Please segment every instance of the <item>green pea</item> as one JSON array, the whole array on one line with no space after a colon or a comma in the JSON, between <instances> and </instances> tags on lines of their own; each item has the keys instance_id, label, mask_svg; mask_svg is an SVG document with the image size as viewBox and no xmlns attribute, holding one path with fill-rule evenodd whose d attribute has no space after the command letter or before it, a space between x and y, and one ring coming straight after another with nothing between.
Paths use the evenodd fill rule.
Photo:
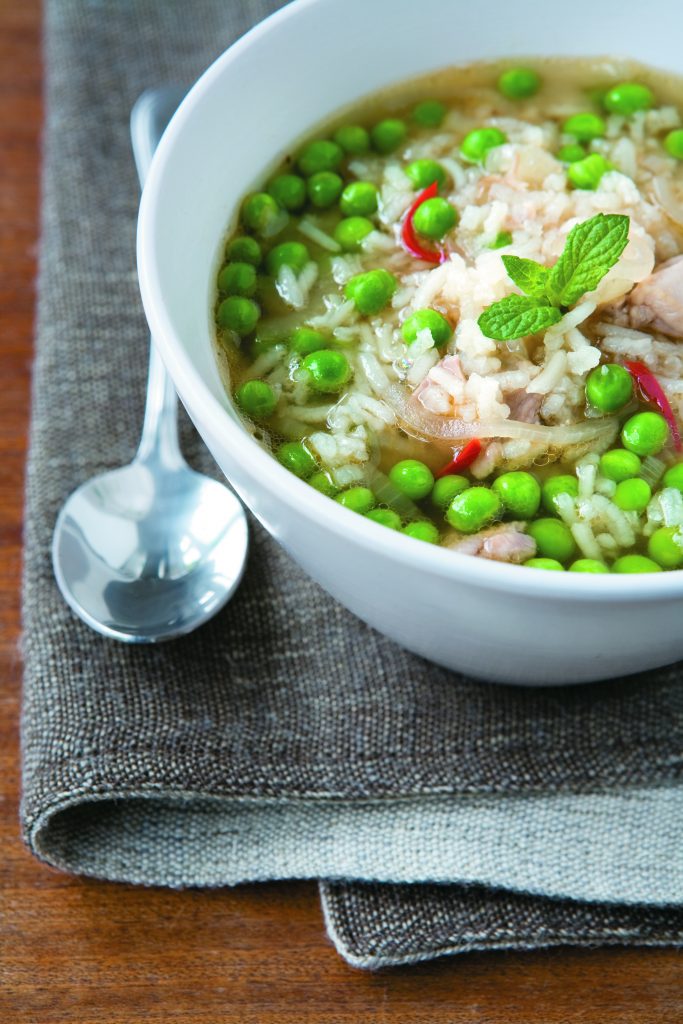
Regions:
<instances>
[{"instance_id":1,"label":"green pea","mask_svg":"<svg viewBox=\"0 0 683 1024\"><path fill-rule=\"evenodd\" d=\"M631 417L624 425L621 432L622 443L626 449L642 457L657 454L663 449L668 440L669 430L666 420L659 414L652 412L642 412Z\"/></svg>"},{"instance_id":2,"label":"green pea","mask_svg":"<svg viewBox=\"0 0 683 1024\"><path fill-rule=\"evenodd\" d=\"M420 235L433 240L442 239L456 224L458 220L458 214L454 207L444 199L439 197L433 197L425 201L418 207L413 216L413 226Z\"/></svg>"},{"instance_id":3,"label":"green pea","mask_svg":"<svg viewBox=\"0 0 683 1024\"><path fill-rule=\"evenodd\" d=\"M489 246L490 249L495 250L506 247L507 247L513 243L513 237L510 231L503 231L498 233Z\"/></svg>"},{"instance_id":4,"label":"green pea","mask_svg":"<svg viewBox=\"0 0 683 1024\"><path fill-rule=\"evenodd\" d=\"M286 442L279 447L276 452L276 457L285 468L301 479L309 478L318 468L316 460L301 441Z\"/></svg>"},{"instance_id":5,"label":"green pea","mask_svg":"<svg viewBox=\"0 0 683 1024\"><path fill-rule=\"evenodd\" d=\"M434 544L438 544L440 539L440 534L438 528L430 521L425 520L408 523L402 530L403 533L415 539Z\"/></svg>"},{"instance_id":6,"label":"green pea","mask_svg":"<svg viewBox=\"0 0 683 1024\"><path fill-rule=\"evenodd\" d=\"M603 105L608 112L630 117L636 112L650 109L654 104L654 96L652 92L647 86L634 82L624 82L616 85L608 90L603 97Z\"/></svg>"},{"instance_id":7,"label":"green pea","mask_svg":"<svg viewBox=\"0 0 683 1024\"><path fill-rule=\"evenodd\" d=\"M349 380L352 372L347 358L343 353L327 349L323 349L312 353L304 357L301 367L307 376L308 385L314 390L326 394L333 394L339 392Z\"/></svg>"},{"instance_id":8,"label":"green pea","mask_svg":"<svg viewBox=\"0 0 683 1024\"><path fill-rule=\"evenodd\" d=\"M423 462L413 459L399 461L393 466L388 475L390 480L399 491L415 501L420 500L430 494L434 485L434 478L432 473Z\"/></svg>"},{"instance_id":9,"label":"green pea","mask_svg":"<svg viewBox=\"0 0 683 1024\"><path fill-rule=\"evenodd\" d=\"M668 153L677 160L683 160L683 129L674 129L667 134L664 139L663 144Z\"/></svg>"},{"instance_id":10,"label":"green pea","mask_svg":"<svg viewBox=\"0 0 683 1024\"><path fill-rule=\"evenodd\" d=\"M447 175L445 169L436 161L429 159L419 159L412 162L406 166L405 172L412 184L414 189L422 190L436 182L439 189L443 189L447 181Z\"/></svg>"},{"instance_id":11,"label":"green pea","mask_svg":"<svg viewBox=\"0 0 683 1024\"><path fill-rule=\"evenodd\" d=\"M359 125L343 125L338 128L334 134L334 141L347 153L355 156L367 153L370 147L370 139L368 131L363 127Z\"/></svg>"},{"instance_id":12,"label":"green pea","mask_svg":"<svg viewBox=\"0 0 683 1024\"><path fill-rule=\"evenodd\" d=\"M328 140L315 140L308 143L300 153L297 162L298 168L304 176L309 177L320 172L335 171L339 166L343 158L343 152L341 146L336 142Z\"/></svg>"},{"instance_id":13,"label":"green pea","mask_svg":"<svg viewBox=\"0 0 683 1024\"><path fill-rule=\"evenodd\" d=\"M293 330L290 342L290 346L291 350L301 356L305 356L323 349L329 344L329 340L320 332L307 327L300 327Z\"/></svg>"},{"instance_id":14,"label":"green pea","mask_svg":"<svg viewBox=\"0 0 683 1024\"><path fill-rule=\"evenodd\" d=\"M522 67L508 69L499 76L497 84L499 91L506 97L510 99L522 99L531 97L537 93L541 84L541 80L539 76L533 69Z\"/></svg>"},{"instance_id":15,"label":"green pea","mask_svg":"<svg viewBox=\"0 0 683 1024\"><path fill-rule=\"evenodd\" d=\"M564 566L558 561L552 558L536 557L525 561L524 566L537 569L556 571L564 571Z\"/></svg>"},{"instance_id":16,"label":"green pea","mask_svg":"<svg viewBox=\"0 0 683 1024\"><path fill-rule=\"evenodd\" d=\"M344 507L362 515L366 514L376 505L376 499L373 493L369 488L361 486L357 486L348 489L337 495L334 500Z\"/></svg>"},{"instance_id":17,"label":"green pea","mask_svg":"<svg viewBox=\"0 0 683 1024\"><path fill-rule=\"evenodd\" d=\"M305 244L295 241L288 241L275 246L268 254L266 260L266 268L273 278L277 278L282 267L287 266L299 274L310 260L309 250Z\"/></svg>"},{"instance_id":18,"label":"green pea","mask_svg":"<svg viewBox=\"0 0 683 1024\"><path fill-rule=\"evenodd\" d=\"M328 497L334 497L338 494L340 489L335 485L327 473L323 472L318 472L309 478L308 483L315 489Z\"/></svg>"},{"instance_id":19,"label":"green pea","mask_svg":"<svg viewBox=\"0 0 683 1024\"><path fill-rule=\"evenodd\" d=\"M254 266L248 263L236 262L225 265L221 270L218 276L218 287L221 293L228 295L235 295L252 296L256 290L256 272Z\"/></svg>"},{"instance_id":20,"label":"green pea","mask_svg":"<svg viewBox=\"0 0 683 1024\"><path fill-rule=\"evenodd\" d=\"M658 528L650 537L648 543L648 554L658 565L665 569L675 569L683 566L683 529L679 526Z\"/></svg>"},{"instance_id":21,"label":"green pea","mask_svg":"<svg viewBox=\"0 0 683 1024\"><path fill-rule=\"evenodd\" d=\"M501 503L497 495L491 490L482 486L475 486L463 491L452 500L446 511L446 519L453 528L460 532L468 534L476 533L500 515Z\"/></svg>"},{"instance_id":22,"label":"green pea","mask_svg":"<svg viewBox=\"0 0 683 1024\"><path fill-rule=\"evenodd\" d=\"M556 502L557 497L562 494L567 494L573 498L578 497L578 481L576 477L568 474L561 474L547 479L542 486L542 504L549 512L557 514L558 510Z\"/></svg>"},{"instance_id":23,"label":"green pea","mask_svg":"<svg viewBox=\"0 0 683 1024\"><path fill-rule=\"evenodd\" d=\"M586 382L586 397L589 403L597 410L606 413L612 413L623 407L631 399L633 392L633 383L631 375L625 368L617 364L603 364L594 369L589 375Z\"/></svg>"},{"instance_id":24,"label":"green pea","mask_svg":"<svg viewBox=\"0 0 683 1024\"><path fill-rule=\"evenodd\" d=\"M661 566L651 559L637 554L622 556L613 563L611 571L618 574L624 574L662 572Z\"/></svg>"},{"instance_id":25,"label":"green pea","mask_svg":"<svg viewBox=\"0 0 683 1024\"><path fill-rule=\"evenodd\" d=\"M574 137L580 142L585 143L604 136L606 132L606 125L604 119L598 115L590 112L585 112L573 115L566 120L562 127L563 133Z\"/></svg>"},{"instance_id":26,"label":"green pea","mask_svg":"<svg viewBox=\"0 0 683 1024\"><path fill-rule=\"evenodd\" d=\"M583 159L570 164L567 170L567 176L570 182L575 188L585 190L596 190L604 174L613 169L612 165L608 162L602 154L592 153Z\"/></svg>"},{"instance_id":27,"label":"green pea","mask_svg":"<svg viewBox=\"0 0 683 1024\"><path fill-rule=\"evenodd\" d=\"M397 286L396 278L385 269L381 268L356 275L347 282L344 289L346 298L353 301L358 311L364 315L370 315L380 312L387 304L395 293Z\"/></svg>"},{"instance_id":28,"label":"green pea","mask_svg":"<svg viewBox=\"0 0 683 1024\"><path fill-rule=\"evenodd\" d=\"M572 563L568 571L598 574L610 573L606 564L596 559L582 558Z\"/></svg>"},{"instance_id":29,"label":"green pea","mask_svg":"<svg viewBox=\"0 0 683 1024\"><path fill-rule=\"evenodd\" d=\"M434 506L444 512L456 496L461 493L470 486L470 482L466 477L455 474L450 474L437 480L434 485L430 498L431 501Z\"/></svg>"},{"instance_id":30,"label":"green pea","mask_svg":"<svg viewBox=\"0 0 683 1024\"><path fill-rule=\"evenodd\" d=\"M337 225L334 230L334 237L344 251L349 252L358 251L361 247L362 242L374 229L374 225L367 218L360 216L353 216L342 219Z\"/></svg>"},{"instance_id":31,"label":"green pea","mask_svg":"<svg viewBox=\"0 0 683 1024\"><path fill-rule=\"evenodd\" d=\"M273 223L282 216L280 208L273 197L267 193L259 192L247 197L242 207L242 218L246 226L262 235L268 235L272 228Z\"/></svg>"},{"instance_id":32,"label":"green pea","mask_svg":"<svg viewBox=\"0 0 683 1024\"><path fill-rule=\"evenodd\" d=\"M235 393L235 398L242 411L248 416L254 419L263 419L272 415L277 403L277 396L270 385L264 381L258 380L251 380L240 386Z\"/></svg>"},{"instance_id":33,"label":"green pea","mask_svg":"<svg viewBox=\"0 0 683 1024\"><path fill-rule=\"evenodd\" d=\"M463 140L460 147L460 153L467 160L473 163L483 163L490 150L507 142L507 137L500 129L493 127L488 127L473 130L468 133Z\"/></svg>"},{"instance_id":34,"label":"green pea","mask_svg":"<svg viewBox=\"0 0 683 1024\"><path fill-rule=\"evenodd\" d=\"M541 497L541 488L537 480L529 473L521 471L513 471L501 475L492 483L492 489L500 498L506 513L516 518L523 519L530 519L535 515L539 508Z\"/></svg>"},{"instance_id":35,"label":"green pea","mask_svg":"<svg viewBox=\"0 0 683 1024\"><path fill-rule=\"evenodd\" d=\"M612 499L619 509L625 511L631 511L642 512L647 507L652 495L651 488L645 480L638 478L633 478L620 482L617 486L616 491Z\"/></svg>"},{"instance_id":36,"label":"green pea","mask_svg":"<svg viewBox=\"0 0 683 1024\"><path fill-rule=\"evenodd\" d=\"M446 114L446 106L438 100L428 99L422 101L416 105L412 112L411 117L413 121L422 127L436 128L440 126Z\"/></svg>"},{"instance_id":37,"label":"green pea","mask_svg":"<svg viewBox=\"0 0 683 1024\"><path fill-rule=\"evenodd\" d=\"M665 488L675 488L683 493L683 462L679 462L679 463L671 467L665 472L662 483Z\"/></svg>"},{"instance_id":38,"label":"green pea","mask_svg":"<svg viewBox=\"0 0 683 1024\"><path fill-rule=\"evenodd\" d=\"M260 265L262 258L261 248L258 242L253 238L246 236L238 236L229 242L226 249L226 257L228 261L232 261L251 264L256 267Z\"/></svg>"},{"instance_id":39,"label":"green pea","mask_svg":"<svg viewBox=\"0 0 683 1024\"><path fill-rule=\"evenodd\" d=\"M355 181L346 185L342 192L340 199L340 209L345 216L370 216L378 210L378 189L373 183L364 181Z\"/></svg>"},{"instance_id":40,"label":"green pea","mask_svg":"<svg viewBox=\"0 0 683 1024\"><path fill-rule=\"evenodd\" d=\"M400 516L393 510L386 508L377 508L365 513L365 517L381 525L394 530L400 530L402 523Z\"/></svg>"},{"instance_id":41,"label":"green pea","mask_svg":"<svg viewBox=\"0 0 683 1024\"><path fill-rule=\"evenodd\" d=\"M233 331L241 337L248 335L253 331L260 317L260 307L251 299L240 296L230 296L220 303L217 313L217 319L220 325Z\"/></svg>"},{"instance_id":42,"label":"green pea","mask_svg":"<svg viewBox=\"0 0 683 1024\"><path fill-rule=\"evenodd\" d=\"M600 471L603 476L617 483L637 476L641 468L641 460L635 453L624 449L614 449L604 453L600 460Z\"/></svg>"},{"instance_id":43,"label":"green pea","mask_svg":"<svg viewBox=\"0 0 683 1024\"><path fill-rule=\"evenodd\" d=\"M581 160L587 155L586 151L580 144L576 143L574 144L568 144L561 147L557 154L557 158L562 162L571 164Z\"/></svg>"},{"instance_id":44,"label":"green pea","mask_svg":"<svg viewBox=\"0 0 683 1024\"><path fill-rule=\"evenodd\" d=\"M419 333L425 329L430 331L435 346L439 348L446 344L452 336L453 329L444 316L437 311L429 308L415 310L403 323L401 330L402 337L409 346L415 341Z\"/></svg>"},{"instance_id":45,"label":"green pea","mask_svg":"<svg viewBox=\"0 0 683 1024\"><path fill-rule=\"evenodd\" d=\"M570 560L576 553L576 544L571 532L564 522L553 518L541 518L530 523L527 528L527 532L536 542L538 553L541 557L553 558L562 563Z\"/></svg>"},{"instance_id":46,"label":"green pea","mask_svg":"<svg viewBox=\"0 0 683 1024\"><path fill-rule=\"evenodd\" d=\"M312 175L308 181L308 193L310 201L315 207L323 209L331 206L338 200L343 188L343 180L339 175L331 171L321 171Z\"/></svg>"},{"instance_id":47,"label":"green pea","mask_svg":"<svg viewBox=\"0 0 683 1024\"><path fill-rule=\"evenodd\" d=\"M305 182L303 178L297 175L289 174L282 174L275 177L268 186L269 193L283 209L294 212L302 209L306 202L307 195Z\"/></svg>"},{"instance_id":48,"label":"green pea","mask_svg":"<svg viewBox=\"0 0 683 1024\"><path fill-rule=\"evenodd\" d=\"M407 133L407 129L405 123L401 120L392 118L383 120L374 126L371 131L371 139L374 147L380 154L387 154L397 149L405 140Z\"/></svg>"}]
</instances>

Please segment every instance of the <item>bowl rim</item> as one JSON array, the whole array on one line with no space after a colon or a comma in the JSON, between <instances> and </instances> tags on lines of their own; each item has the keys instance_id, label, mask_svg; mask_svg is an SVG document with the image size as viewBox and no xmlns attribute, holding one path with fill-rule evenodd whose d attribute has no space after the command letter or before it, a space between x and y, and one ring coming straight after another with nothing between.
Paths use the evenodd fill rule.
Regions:
<instances>
[{"instance_id":1,"label":"bowl rim","mask_svg":"<svg viewBox=\"0 0 683 1024\"><path fill-rule=\"evenodd\" d=\"M320 524L335 534L347 535L355 544L367 550L377 552L404 566L463 584L533 597L549 597L575 601L605 601L627 603L648 598L670 599L683 595L683 569L639 575L637 589L626 586L631 574L555 573L479 558L452 551L445 555L442 547L421 542L352 513L291 474L241 426L214 395L187 354L167 310L155 254L155 239L160 218L159 197L176 148L182 145L184 129L196 109L235 57L278 29L282 21L305 14L306 9L337 0L295 0L268 16L233 43L204 71L185 96L171 120L154 155L140 202L137 232L137 268L142 301L153 339L174 382L183 381L179 391L188 409L199 408L229 445L232 456L246 473L266 482L270 492L279 492L288 506L308 519L313 513Z\"/></svg>"}]
</instances>

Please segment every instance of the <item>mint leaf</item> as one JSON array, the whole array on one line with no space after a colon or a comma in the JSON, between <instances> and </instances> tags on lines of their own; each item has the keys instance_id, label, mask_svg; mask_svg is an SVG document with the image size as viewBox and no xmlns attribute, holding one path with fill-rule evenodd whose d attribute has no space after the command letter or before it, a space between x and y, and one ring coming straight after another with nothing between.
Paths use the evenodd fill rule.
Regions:
<instances>
[{"instance_id":1,"label":"mint leaf","mask_svg":"<svg viewBox=\"0 0 683 1024\"><path fill-rule=\"evenodd\" d=\"M487 307L478 319L478 324L485 337L500 341L510 340L536 333L549 327L558 322L562 315L558 308L545 304L535 298L513 294Z\"/></svg>"},{"instance_id":2,"label":"mint leaf","mask_svg":"<svg viewBox=\"0 0 683 1024\"><path fill-rule=\"evenodd\" d=\"M601 213L575 226L568 235L563 252L549 275L548 297L554 304L565 307L571 306L586 293L595 289L602 279L617 262L628 242L629 216Z\"/></svg>"},{"instance_id":3,"label":"mint leaf","mask_svg":"<svg viewBox=\"0 0 683 1024\"><path fill-rule=\"evenodd\" d=\"M502 260L509 276L516 285L527 295L538 298L545 298L548 281L550 273L549 269L533 260L510 255L502 255Z\"/></svg>"}]
</instances>

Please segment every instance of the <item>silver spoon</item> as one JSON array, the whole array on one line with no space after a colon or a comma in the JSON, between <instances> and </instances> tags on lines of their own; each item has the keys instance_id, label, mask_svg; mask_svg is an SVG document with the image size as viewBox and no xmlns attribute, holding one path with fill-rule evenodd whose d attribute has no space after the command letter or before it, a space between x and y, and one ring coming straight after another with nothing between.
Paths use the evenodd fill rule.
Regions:
<instances>
[{"instance_id":1,"label":"silver spoon","mask_svg":"<svg viewBox=\"0 0 683 1024\"><path fill-rule=\"evenodd\" d=\"M177 399L175 390L152 341L143 432L137 453L130 465L98 475L78 488L66 501L59 514L54 531L52 553L55 577L66 602L85 623L106 636L130 643L148 643L171 639L189 633L214 615L226 603L240 582L248 550L247 520L240 502L225 486L188 468L180 452L177 431ZM133 108L130 125L132 144L140 180L143 184L153 152L183 93L168 87L143 93Z\"/></svg>"}]
</instances>

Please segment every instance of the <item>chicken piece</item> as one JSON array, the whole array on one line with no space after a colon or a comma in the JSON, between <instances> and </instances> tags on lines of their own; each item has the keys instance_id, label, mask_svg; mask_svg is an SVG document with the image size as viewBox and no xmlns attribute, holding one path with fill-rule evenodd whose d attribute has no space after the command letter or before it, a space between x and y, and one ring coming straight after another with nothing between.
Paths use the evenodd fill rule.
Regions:
<instances>
[{"instance_id":1,"label":"chicken piece","mask_svg":"<svg viewBox=\"0 0 683 1024\"><path fill-rule=\"evenodd\" d=\"M470 470L476 479L483 479L493 473L502 460L503 454L501 441L494 440L484 445L480 454L470 468Z\"/></svg>"},{"instance_id":2,"label":"chicken piece","mask_svg":"<svg viewBox=\"0 0 683 1024\"><path fill-rule=\"evenodd\" d=\"M455 533L444 542L447 547L457 552L508 563L521 564L536 555L536 541L524 532L525 525L522 521L498 524L471 536L465 536Z\"/></svg>"},{"instance_id":3,"label":"chicken piece","mask_svg":"<svg viewBox=\"0 0 683 1024\"><path fill-rule=\"evenodd\" d=\"M521 422L532 423L540 423L539 412L545 396L541 394L529 393L525 388L520 388L503 395L503 399L510 409L510 419Z\"/></svg>"},{"instance_id":4,"label":"chicken piece","mask_svg":"<svg viewBox=\"0 0 683 1024\"><path fill-rule=\"evenodd\" d=\"M414 390L413 395L427 411L440 415L452 415L458 404L458 399L462 399L463 391L466 380L458 356L448 355L439 361L427 374Z\"/></svg>"},{"instance_id":5,"label":"chicken piece","mask_svg":"<svg viewBox=\"0 0 683 1024\"><path fill-rule=\"evenodd\" d=\"M673 337L683 339L683 256L679 255L657 267L652 274L634 287L627 299L628 319L631 326L637 329L650 328Z\"/></svg>"}]
</instances>

